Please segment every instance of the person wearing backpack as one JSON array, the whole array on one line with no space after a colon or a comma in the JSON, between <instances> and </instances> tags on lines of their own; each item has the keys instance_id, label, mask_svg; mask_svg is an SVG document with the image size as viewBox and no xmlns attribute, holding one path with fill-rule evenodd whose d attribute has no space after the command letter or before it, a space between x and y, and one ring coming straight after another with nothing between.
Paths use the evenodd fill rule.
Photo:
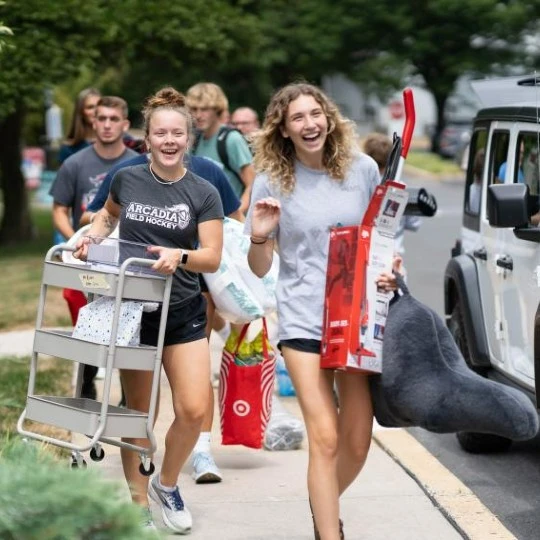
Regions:
<instances>
[{"instance_id":1,"label":"person wearing backpack","mask_svg":"<svg viewBox=\"0 0 540 540\"><path fill-rule=\"evenodd\" d=\"M227 176L235 193L241 200L241 211L245 213L249 205L251 186L255 176L255 172L252 162L252 155L247 142L239 131L223 123L222 116L224 111L228 110L228 101L222 89L214 83L201 82L191 87L186 94L186 100L193 116L199 133L195 140L192 151L193 155L207 158L217 163L223 170Z\"/></svg>"}]
</instances>

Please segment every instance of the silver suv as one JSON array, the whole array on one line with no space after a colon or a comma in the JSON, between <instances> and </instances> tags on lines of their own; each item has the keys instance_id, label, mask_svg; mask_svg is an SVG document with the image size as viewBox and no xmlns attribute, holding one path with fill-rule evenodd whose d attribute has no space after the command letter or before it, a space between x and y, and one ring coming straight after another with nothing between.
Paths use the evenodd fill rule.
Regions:
<instances>
[{"instance_id":1,"label":"silver suv","mask_svg":"<svg viewBox=\"0 0 540 540\"><path fill-rule=\"evenodd\" d=\"M471 137L464 194L462 231L445 271L445 310L448 326L471 369L487 377L520 389L536 403L536 396L540 396L540 226L539 202L540 198L540 76L476 82L473 86L486 106L476 116ZM495 436L475 433L458 433L458 439L463 449L470 452L502 451L512 445L510 440Z\"/></svg>"}]
</instances>

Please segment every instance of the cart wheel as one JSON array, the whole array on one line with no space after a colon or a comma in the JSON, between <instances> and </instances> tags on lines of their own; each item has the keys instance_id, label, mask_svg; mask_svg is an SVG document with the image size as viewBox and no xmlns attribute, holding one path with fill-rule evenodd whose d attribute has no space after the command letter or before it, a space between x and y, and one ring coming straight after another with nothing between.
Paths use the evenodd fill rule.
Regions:
<instances>
[{"instance_id":1,"label":"cart wheel","mask_svg":"<svg viewBox=\"0 0 540 540\"><path fill-rule=\"evenodd\" d=\"M150 462L148 469L146 469L143 463L140 464L139 469L140 473L144 476L151 476L155 471L155 466L153 462Z\"/></svg>"},{"instance_id":2,"label":"cart wheel","mask_svg":"<svg viewBox=\"0 0 540 540\"><path fill-rule=\"evenodd\" d=\"M99 447L92 447L90 450L90 454L89 454L92 461L99 462L103 460L105 455L103 448Z\"/></svg>"}]
</instances>

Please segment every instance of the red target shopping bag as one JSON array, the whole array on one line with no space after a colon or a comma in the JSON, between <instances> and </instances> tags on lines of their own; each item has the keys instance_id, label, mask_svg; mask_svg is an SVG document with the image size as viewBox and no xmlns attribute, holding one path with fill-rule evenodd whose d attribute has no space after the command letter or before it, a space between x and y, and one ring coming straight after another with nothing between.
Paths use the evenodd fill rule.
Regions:
<instances>
[{"instance_id":1,"label":"red target shopping bag","mask_svg":"<svg viewBox=\"0 0 540 540\"><path fill-rule=\"evenodd\" d=\"M251 342L244 341L250 324L245 324L236 339L234 335L228 339L223 351L220 373L219 395L222 441L222 445L241 445L258 449L262 447L266 427L270 416L275 374L275 355L269 342L266 322L263 318L263 329Z\"/></svg>"}]
</instances>

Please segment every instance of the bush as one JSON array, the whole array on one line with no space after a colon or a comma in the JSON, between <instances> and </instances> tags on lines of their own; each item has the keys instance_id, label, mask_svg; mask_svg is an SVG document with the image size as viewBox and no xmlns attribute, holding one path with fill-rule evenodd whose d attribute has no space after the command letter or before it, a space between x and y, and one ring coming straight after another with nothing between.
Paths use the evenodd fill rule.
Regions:
<instances>
[{"instance_id":1,"label":"bush","mask_svg":"<svg viewBox=\"0 0 540 540\"><path fill-rule=\"evenodd\" d=\"M0 455L0 538L8 540L84 540L124 540L156 538L155 533L150 533L142 528L141 511L134 505L126 501L120 492L121 486L102 478L96 470L88 469L73 470L53 457L38 444L16 440L7 443Z\"/></svg>"}]
</instances>

